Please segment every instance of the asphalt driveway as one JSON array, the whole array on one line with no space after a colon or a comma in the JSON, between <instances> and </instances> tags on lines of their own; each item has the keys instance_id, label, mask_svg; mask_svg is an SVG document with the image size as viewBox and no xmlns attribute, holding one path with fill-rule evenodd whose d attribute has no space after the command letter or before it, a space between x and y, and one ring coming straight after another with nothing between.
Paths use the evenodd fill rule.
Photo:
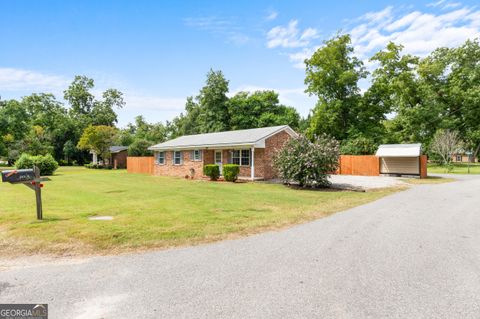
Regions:
<instances>
[{"instance_id":1,"label":"asphalt driveway","mask_svg":"<svg viewBox=\"0 0 480 319\"><path fill-rule=\"evenodd\" d=\"M48 303L52 318L480 318L480 177L462 179L457 182L433 185L420 185L369 204L282 231L266 233L241 239L194 247L112 257L100 257L74 261L9 268L0 272L0 303Z\"/></svg>"}]
</instances>

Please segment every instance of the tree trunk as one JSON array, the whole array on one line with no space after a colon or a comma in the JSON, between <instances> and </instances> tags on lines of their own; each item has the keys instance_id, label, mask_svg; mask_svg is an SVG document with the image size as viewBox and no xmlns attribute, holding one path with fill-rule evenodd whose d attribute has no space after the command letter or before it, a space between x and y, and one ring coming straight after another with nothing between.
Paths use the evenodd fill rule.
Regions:
<instances>
[{"instance_id":1,"label":"tree trunk","mask_svg":"<svg viewBox=\"0 0 480 319\"><path fill-rule=\"evenodd\" d=\"M469 162L473 163L475 162L475 158L476 158L480 150L480 143L479 143L476 149L471 158L469 158Z\"/></svg>"}]
</instances>

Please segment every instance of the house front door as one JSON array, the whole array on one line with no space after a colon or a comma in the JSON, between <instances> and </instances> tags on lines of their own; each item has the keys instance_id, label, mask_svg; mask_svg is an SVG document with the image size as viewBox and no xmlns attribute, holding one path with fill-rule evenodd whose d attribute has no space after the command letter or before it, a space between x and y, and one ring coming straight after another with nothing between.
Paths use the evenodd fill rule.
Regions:
<instances>
[{"instance_id":1,"label":"house front door","mask_svg":"<svg viewBox=\"0 0 480 319\"><path fill-rule=\"evenodd\" d=\"M220 174L221 176L222 174L223 168L222 170L223 158L222 151L220 150L216 150L215 153L215 159L214 157L215 163L219 166Z\"/></svg>"}]
</instances>

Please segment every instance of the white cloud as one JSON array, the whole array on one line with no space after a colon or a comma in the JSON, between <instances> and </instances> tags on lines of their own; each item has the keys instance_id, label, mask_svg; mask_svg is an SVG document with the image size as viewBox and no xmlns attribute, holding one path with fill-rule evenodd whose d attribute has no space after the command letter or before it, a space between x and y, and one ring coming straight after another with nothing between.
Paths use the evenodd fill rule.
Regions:
<instances>
[{"instance_id":1,"label":"white cloud","mask_svg":"<svg viewBox=\"0 0 480 319\"><path fill-rule=\"evenodd\" d=\"M278 15L278 12L273 10L271 10L265 18L267 21L271 21L276 19Z\"/></svg>"},{"instance_id":2,"label":"white cloud","mask_svg":"<svg viewBox=\"0 0 480 319\"><path fill-rule=\"evenodd\" d=\"M351 35L353 45L356 53L362 60L367 61L373 54L382 49L391 41L404 46L404 52L420 56L425 56L437 48L458 46L467 40L480 37L480 8L464 6L460 3L441 0L426 5L430 8L428 12L410 7L396 9L390 6L378 11L369 12L349 22L346 32ZM296 68L304 68L304 60L312 55L321 45L317 40L318 36L317 30L309 27L300 33L297 20L291 20L287 26L278 26L270 30L267 34L267 48L298 49L293 52L280 52L286 55Z\"/></svg>"},{"instance_id":3,"label":"white cloud","mask_svg":"<svg viewBox=\"0 0 480 319\"><path fill-rule=\"evenodd\" d=\"M226 39L226 42L231 43L238 45L243 45L250 41L250 37L244 33L242 28L236 23L236 19L234 17L224 18L213 16L206 17L189 17L183 19L185 25L189 27L196 28L200 30L208 32L216 36L222 37Z\"/></svg>"},{"instance_id":4,"label":"white cloud","mask_svg":"<svg viewBox=\"0 0 480 319\"><path fill-rule=\"evenodd\" d=\"M298 20L291 20L287 26L278 26L274 27L268 31L267 36L267 48L273 48L277 47L290 48L305 47L309 45L313 39L318 38L318 30L314 28L308 28L301 32L298 28Z\"/></svg>"},{"instance_id":5,"label":"white cloud","mask_svg":"<svg viewBox=\"0 0 480 319\"><path fill-rule=\"evenodd\" d=\"M461 3L457 2L448 2L445 0L441 0L427 4L428 7L438 7L442 9L449 9L458 7L462 5Z\"/></svg>"},{"instance_id":6,"label":"white cloud","mask_svg":"<svg viewBox=\"0 0 480 319\"><path fill-rule=\"evenodd\" d=\"M404 46L404 52L421 56L425 56L438 47L450 47L459 45L468 39L472 39L480 36L480 24L478 20L480 11L466 7L456 9L438 13L428 13L417 11L409 12L402 14L396 14L391 10L387 11L383 10L376 13L370 13L362 17L360 23L349 31L352 36L352 42L358 55L364 58L379 50L383 49L390 40ZM429 6L433 7L454 8L452 4L441 0Z\"/></svg>"},{"instance_id":7,"label":"white cloud","mask_svg":"<svg viewBox=\"0 0 480 319\"><path fill-rule=\"evenodd\" d=\"M64 77L30 70L11 68L0 68L0 91L19 91L30 90L34 92L46 91L51 92L57 92L67 88L69 81Z\"/></svg>"},{"instance_id":8,"label":"white cloud","mask_svg":"<svg viewBox=\"0 0 480 319\"><path fill-rule=\"evenodd\" d=\"M422 15L422 13L418 11L414 11L414 12L408 14L390 24L385 27L385 30L390 31L398 30L399 29L407 26L414 22L416 19Z\"/></svg>"},{"instance_id":9,"label":"white cloud","mask_svg":"<svg viewBox=\"0 0 480 319\"><path fill-rule=\"evenodd\" d=\"M369 12L360 17L360 20L363 20L371 24L379 24L377 23L383 24L387 22L392 18L392 14L393 8L392 6L389 6L384 9L380 11L374 12Z\"/></svg>"},{"instance_id":10,"label":"white cloud","mask_svg":"<svg viewBox=\"0 0 480 319\"><path fill-rule=\"evenodd\" d=\"M154 111L174 111L179 113L184 110L186 100L185 98L163 97L143 95L125 93L125 99L126 105L125 109L132 110L137 110L146 109Z\"/></svg>"},{"instance_id":11,"label":"white cloud","mask_svg":"<svg viewBox=\"0 0 480 319\"><path fill-rule=\"evenodd\" d=\"M288 54L290 60L293 64L295 68L303 69L305 68L305 64L304 63L305 59L310 58L315 51L320 47L318 45L317 47L307 48L305 48L300 51Z\"/></svg>"}]
</instances>

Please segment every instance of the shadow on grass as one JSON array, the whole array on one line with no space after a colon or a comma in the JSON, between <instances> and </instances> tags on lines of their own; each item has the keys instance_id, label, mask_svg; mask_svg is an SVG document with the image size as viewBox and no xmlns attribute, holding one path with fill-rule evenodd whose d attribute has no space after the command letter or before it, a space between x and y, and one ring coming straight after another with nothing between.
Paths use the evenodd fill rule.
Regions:
<instances>
[{"instance_id":1,"label":"shadow on grass","mask_svg":"<svg viewBox=\"0 0 480 319\"><path fill-rule=\"evenodd\" d=\"M55 216L44 216L42 220L38 220L36 219L31 222L31 224L52 223L53 222L54 222L70 220L72 218L63 218Z\"/></svg>"},{"instance_id":2,"label":"shadow on grass","mask_svg":"<svg viewBox=\"0 0 480 319\"><path fill-rule=\"evenodd\" d=\"M103 193L111 194L120 193L124 193L128 190L112 190L110 191L106 191Z\"/></svg>"},{"instance_id":3,"label":"shadow on grass","mask_svg":"<svg viewBox=\"0 0 480 319\"><path fill-rule=\"evenodd\" d=\"M302 187L298 185L292 185L294 184L287 185L289 184L285 184L283 185L291 189L305 191L312 191L319 192L317 191L324 192L341 192L354 191L351 189L336 188L333 186L320 187L314 188L306 187Z\"/></svg>"}]
</instances>

